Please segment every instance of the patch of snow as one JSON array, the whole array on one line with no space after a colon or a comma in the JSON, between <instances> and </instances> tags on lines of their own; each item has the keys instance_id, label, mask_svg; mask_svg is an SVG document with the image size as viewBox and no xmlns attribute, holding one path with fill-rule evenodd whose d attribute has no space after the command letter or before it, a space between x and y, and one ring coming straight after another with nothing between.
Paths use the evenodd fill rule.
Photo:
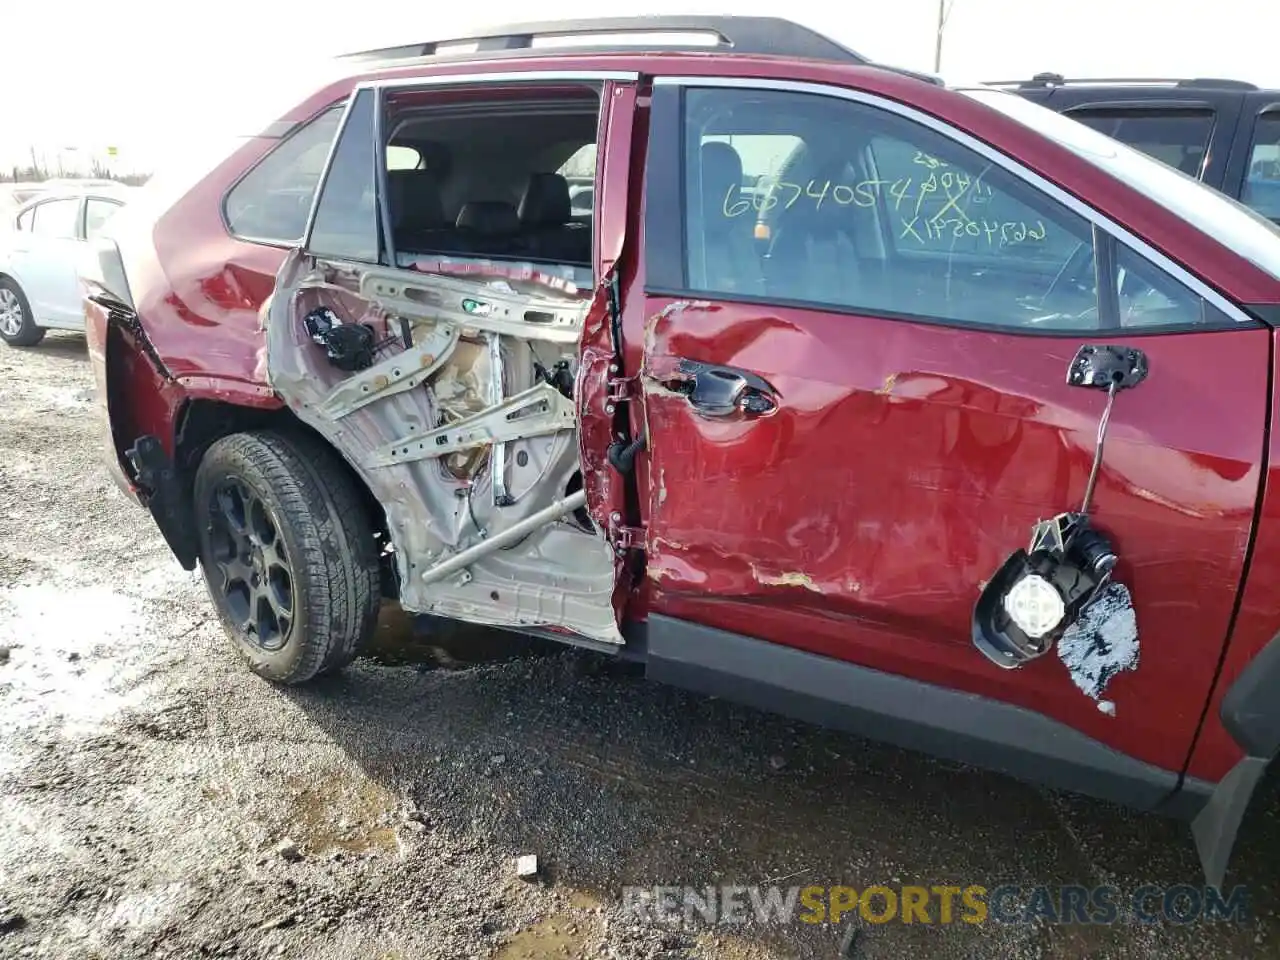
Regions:
<instances>
[{"instance_id":1,"label":"patch of snow","mask_svg":"<svg viewBox=\"0 0 1280 960\"><path fill-rule=\"evenodd\" d=\"M1094 700L1099 700L1108 683L1119 672L1137 669L1139 658L1139 641L1134 608L1128 588L1122 584L1113 582L1107 586L1076 623L1065 632L1058 642L1058 655L1078 688ZM1108 701L1099 703L1099 710L1113 716L1116 706Z\"/></svg>"}]
</instances>

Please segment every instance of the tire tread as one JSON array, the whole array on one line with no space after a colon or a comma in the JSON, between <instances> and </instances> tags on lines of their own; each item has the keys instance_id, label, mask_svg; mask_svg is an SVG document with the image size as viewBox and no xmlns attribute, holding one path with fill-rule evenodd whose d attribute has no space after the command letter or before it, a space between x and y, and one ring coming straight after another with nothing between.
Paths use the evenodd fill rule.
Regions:
<instances>
[{"instance_id":1,"label":"tire tread","mask_svg":"<svg viewBox=\"0 0 1280 960\"><path fill-rule=\"evenodd\" d=\"M309 437L268 430L234 434L216 441L207 452L201 466L244 466L259 474L269 488L280 524L289 524L300 549L290 549L294 578L295 621L299 602L306 604L301 626L306 627L301 654L287 671L264 669L264 664L254 664L255 671L284 684L301 684L318 675L339 671L354 659L375 628L380 598L380 574L375 542L364 505L344 466L328 446Z\"/></svg>"}]
</instances>

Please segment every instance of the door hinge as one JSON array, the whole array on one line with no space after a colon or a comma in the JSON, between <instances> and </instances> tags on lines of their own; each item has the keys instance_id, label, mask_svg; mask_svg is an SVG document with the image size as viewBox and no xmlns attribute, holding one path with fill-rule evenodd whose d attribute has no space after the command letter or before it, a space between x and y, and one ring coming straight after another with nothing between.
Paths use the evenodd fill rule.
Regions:
<instances>
[{"instance_id":1,"label":"door hinge","mask_svg":"<svg viewBox=\"0 0 1280 960\"><path fill-rule=\"evenodd\" d=\"M625 553L632 549L643 549L645 531L643 527L623 526L621 514L616 512L610 515L609 528L609 538L613 545L616 553L620 555Z\"/></svg>"},{"instance_id":2,"label":"door hinge","mask_svg":"<svg viewBox=\"0 0 1280 960\"><path fill-rule=\"evenodd\" d=\"M609 376L607 383L607 389L606 404L611 405L634 398L637 394L638 378L635 376L625 377L614 375ZM611 365L611 369L616 365Z\"/></svg>"}]
</instances>

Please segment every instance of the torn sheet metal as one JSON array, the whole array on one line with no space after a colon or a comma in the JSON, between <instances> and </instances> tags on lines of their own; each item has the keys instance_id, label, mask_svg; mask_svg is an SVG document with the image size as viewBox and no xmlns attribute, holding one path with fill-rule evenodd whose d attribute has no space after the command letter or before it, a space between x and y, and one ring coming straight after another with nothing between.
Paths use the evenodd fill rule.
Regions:
<instances>
[{"instance_id":1,"label":"torn sheet metal","mask_svg":"<svg viewBox=\"0 0 1280 960\"><path fill-rule=\"evenodd\" d=\"M1060 639L1057 646L1058 655L1078 689L1097 702L1100 710L1110 715L1115 713L1115 704L1101 699L1109 682L1119 673L1136 669L1139 662L1139 641L1135 611L1129 590L1124 584L1110 582Z\"/></svg>"},{"instance_id":2,"label":"torn sheet metal","mask_svg":"<svg viewBox=\"0 0 1280 960\"><path fill-rule=\"evenodd\" d=\"M503 626L559 626L599 642L622 643L613 606L614 556L608 539L581 508L548 519L548 508L582 489L575 403L551 382L553 370L576 371L578 343L588 298L531 281L486 278L462 279L387 268L315 262L295 251L281 268L267 317L268 368L272 386L299 418L327 439L357 471L384 510L395 554L401 605L408 610ZM342 322L366 324L373 330L377 347L373 365L355 373L338 369L308 337L301 318L319 308L329 308ZM402 452L409 443L433 449ZM465 566L448 560L466 552Z\"/></svg>"}]
</instances>

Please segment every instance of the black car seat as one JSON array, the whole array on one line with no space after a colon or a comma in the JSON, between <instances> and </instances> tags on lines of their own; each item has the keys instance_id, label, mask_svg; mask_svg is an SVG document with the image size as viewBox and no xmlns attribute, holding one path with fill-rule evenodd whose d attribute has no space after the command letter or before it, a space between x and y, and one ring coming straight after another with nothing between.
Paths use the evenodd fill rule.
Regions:
<instances>
[{"instance_id":1,"label":"black car seat","mask_svg":"<svg viewBox=\"0 0 1280 960\"><path fill-rule=\"evenodd\" d=\"M562 175L555 173L535 173L530 176L518 208L518 215L523 236L527 239L531 255L541 259L569 263L591 263L591 225L573 221L568 181Z\"/></svg>"},{"instance_id":2,"label":"black car seat","mask_svg":"<svg viewBox=\"0 0 1280 960\"><path fill-rule=\"evenodd\" d=\"M700 152L701 182L701 203L699 208L702 243L697 244L698 230L693 231L690 254L692 272L691 281L696 287L716 292L763 295L764 286L759 257L753 242L754 217L750 208L739 216L728 215L742 200L743 166L738 152L728 143L713 141L702 145Z\"/></svg>"},{"instance_id":3,"label":"black car seat","mask_svg":"<svg viewBox=\"0 0 1280 960\"><path fill-rule=\"evenodd\" d=\"M525 255L528 251L528 244L520 235L520 223L516 206L500 201L470 201L463 205L456 220L456 247L461 252L482 255L511 256Z\"/></svg>"},{"instance_id":4,"label":"black car seat","mask_svg":"<svg viewBox=\"0 0 1280 960\"><path fill-rule=\"evenodd\" d=\"M427 250L448 245L448 240L453 231L444 214L441 192L435 176L427 170L396 170L388 172L389 206L394 241L398 249Z\"/></svg>"},{"instance_id":5,"label":"black car seat","mask_svg":"<svg viewBox=\"0 0 1280 960\"><path fill-rule=\"evenodd\" d=\"M820 199L812 195L813 191L806 190L794 205L780 213L776 221L775 234L766 263L766 278L770 295L785 299L857 306L860 295L865 296L861 266L853 240L851 218L858 215L860 208L836 203L828 193ZM828 180L839 183L834 172L830 179L825 174L810 181L816 185Z\"/></svg>"}]
</instances>

